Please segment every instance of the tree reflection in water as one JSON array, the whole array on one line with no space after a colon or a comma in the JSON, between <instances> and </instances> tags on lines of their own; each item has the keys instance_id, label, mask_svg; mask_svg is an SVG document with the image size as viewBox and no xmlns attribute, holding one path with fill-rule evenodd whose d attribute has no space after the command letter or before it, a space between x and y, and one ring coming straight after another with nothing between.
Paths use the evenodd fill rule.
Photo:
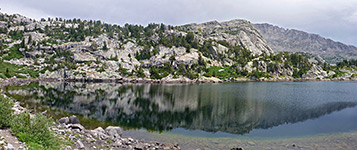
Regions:
<instances>
[{"instance_id":1,"label":"tree reflection in water","mask_svg":"<svg viewBox=\"0 0 357 150\"><path fill-rule=\"evenodd\" d=\"M320 101L310 100L303 97L295 96L294 86L292 90L287 86L279 85L278 89L271 89L273 83L243 83L200 85L157 85L153 84L135 85L131 85L100 83L55 83L41 82L39 83L31 83L30 85L18 87L14 86L6 87L6 93L20 99L25 103L35 103L37 106L44 105L103 121L109 122L129 128L138 129L144 128L151 131L165 131L180 127L188 129L197 129L212 132L218 131L236 134L242 134L249 133L252 129L260 128L265 129L287 123L294 123L313 118L317 118L326 114L346 108L356 106L356 101L350 101L332 100Z\"/></svg>"}]
</instances>

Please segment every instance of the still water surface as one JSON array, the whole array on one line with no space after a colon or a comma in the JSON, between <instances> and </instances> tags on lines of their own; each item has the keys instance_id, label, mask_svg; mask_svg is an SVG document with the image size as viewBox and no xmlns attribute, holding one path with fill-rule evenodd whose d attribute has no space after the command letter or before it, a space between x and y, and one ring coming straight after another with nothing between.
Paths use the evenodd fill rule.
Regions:
<instances>
[{"instance_id":1,"label":"still water surface","mask_svg":"<svg viewBox=\"0 0 357 150\"><path fill-rule=\"evenodd\" d=\"M216 84L188 85L156 85L152 84L138 85L130 85L99 83L55 83L37 82L26 86L18 87L13 86L7 87L7 93L21 100L24 105L47 106L51 109L62 110L100 121L125 127L129 135L139 129L155 132L165 132L202 137L292 137L357 131L357 82L251 82Z\"/></svg>"}]
</instances>

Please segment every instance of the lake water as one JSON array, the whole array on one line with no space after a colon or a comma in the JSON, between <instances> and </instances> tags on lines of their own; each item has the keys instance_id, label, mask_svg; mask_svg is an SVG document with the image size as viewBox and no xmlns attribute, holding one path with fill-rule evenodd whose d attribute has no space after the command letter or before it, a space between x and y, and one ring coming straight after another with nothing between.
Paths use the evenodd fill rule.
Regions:
<instances>
[{"instance_id":1,"label":"lake water","mask_svg":"<svg viewBox=\"0 0 357 150\"><path fill-rule=\"evenodd\" d=\"M118 125L125 128L127 134L133 135L137 132L146 133L172 133L186 136L207 137L227 137L231 138L250 137L274 138L279 137L294 137L357 131L357 82L250 82L214 84L188 85L184 84L178 85L157 85L153 84L131 85L100 83L56 83L36 82L25 86L14 86L6 87L6 92L21 101L23 105L55 111L54 116L60 116L64 112L69 112L104 123ZM84 124L90 127L90 123Z\"/></svg>"}]
</instances>

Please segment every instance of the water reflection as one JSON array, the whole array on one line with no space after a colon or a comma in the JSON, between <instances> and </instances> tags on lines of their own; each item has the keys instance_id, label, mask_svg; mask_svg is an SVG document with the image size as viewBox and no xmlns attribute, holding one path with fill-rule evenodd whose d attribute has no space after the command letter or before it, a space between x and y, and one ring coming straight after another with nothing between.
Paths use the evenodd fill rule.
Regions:
<instances>
[{"instance_id":1,"label":"water reflection","mask_svg":"<svg viewBox=\"0 0 357 150\"><path fill-rule=\"evenodd\" d=\"M350 86L342 85L343 89L337 88L341 85L336 85L332 88L328 86L320 85L320 83L255 83L251 82L243 83L203 85L155 85L151 84L139 85L130 85L99 83L55 83L42 82L20 87L7 87L6 92L9 94L18 98L22 98L24 103L35 103L38 105L45 105L99 120L110 122L123 126L136 129L144 128L148 130L157 131L167 131L175 128L196 129L212 132L218 131L236 134L244 134L258 128L265 129L287 123L294 123L303 121L314 118L318 118L327 114L347 108L356 106L357 102L353 93L356 89L356 84Z\"/></svg>"}]
</instances>

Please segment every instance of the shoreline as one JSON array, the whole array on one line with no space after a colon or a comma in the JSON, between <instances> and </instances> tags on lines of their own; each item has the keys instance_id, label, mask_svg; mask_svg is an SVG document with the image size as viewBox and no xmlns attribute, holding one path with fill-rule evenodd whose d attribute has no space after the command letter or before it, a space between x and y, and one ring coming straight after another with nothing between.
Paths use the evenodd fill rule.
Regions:
<instances>
[{"instance_id":1,"label":"shoreline","mask_svg":"<svg viewBox=\"0 0 357 150\"><path fill-rule=\"evenodd\" d=\"M197 80L199 79L193 80L159 80L155 79L137 78L104 79L96 78L69 78L65 79L61 78L27 78L23 79L19 78L9 78L11 79L0 80L0 84L2 89L4 86L13 85L23 84L33 82L73 82L96 83L108 83L131 84L189 84L224 83L228 83L251 82L318 82L341 81L357 81L357 78L342 78L322 79L302 78L298 78L270 79L263 78L261 79L256 79L242 78L230 80L219 80L221 79L215 80Z\"/></svg>"},{"instance_id":2,"label":"shoreline","mask_svg":"<svg viewBox=\"0 0 357 150\"><path fill-rule=\"evenodd\" d=\"M182 149L193 149L193 150L206 148L213 149L225 149L240 148L252 150L273 149L305 149L309 150L324 149L328 150L331 149L344 149L353 150L357 148L357 131L339 133L327 134L323 134L307 136L290 137L268 138L240 138L218 137L191 137L187 140L187 136L179 134L173 133L162 133L160 134L150 133L146 135L139 131L139 133L132 134L129 136L138 137L145 140L149 139L157 139L161 142L179 141L180 145Z\"/></svg>"}]
</instances>

